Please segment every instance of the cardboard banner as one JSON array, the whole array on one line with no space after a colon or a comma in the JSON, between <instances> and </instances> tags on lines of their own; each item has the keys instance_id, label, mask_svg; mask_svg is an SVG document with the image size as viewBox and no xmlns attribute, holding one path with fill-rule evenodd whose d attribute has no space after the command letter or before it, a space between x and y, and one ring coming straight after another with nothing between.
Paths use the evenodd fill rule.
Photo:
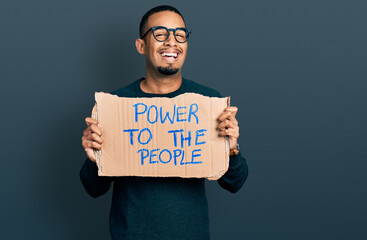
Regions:
<instances>
[{"instance_id":1,"label":"cardboard banner","mask_svg":"<svg viewBox=\"0 0 367 240\"><path fill-rule=\"evenodd\" d=\"M229 147L227 138L218 136L218 117L229 104L229 97L224 98L208 97L194 93L186 93L173 98L127 98L100 92L95 94L96 105L91 115L100 122L103 133L103 140L102 149L96 153L99 176L140 176L163 177L206 178L213 180L220 178L228 169L229 157Z\"/></svg>"}]
</instances>

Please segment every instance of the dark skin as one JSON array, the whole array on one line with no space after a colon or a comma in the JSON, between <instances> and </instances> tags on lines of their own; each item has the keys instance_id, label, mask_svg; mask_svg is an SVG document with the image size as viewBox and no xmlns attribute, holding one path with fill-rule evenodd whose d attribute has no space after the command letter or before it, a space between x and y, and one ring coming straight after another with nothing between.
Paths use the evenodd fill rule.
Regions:
<instances>
[{"instance_id":1,"label":"dark skin","mask_svg":"<svg viewBox=\"0 0 367 240\"><path fill-rule=\"evenodd\" d=\"M159 42L155 40L151 32L147 34L144 40L139 38L136 41L136 47L138 52L146 57L146 78L141 83L141 88L144 92L160 94L164 94L172 92L176 90L181 86L182 80L181 70L187 53L187 43L178 43L172 33L165 42ZM94 149L99 150L102 148L103 140L103 130L98 121L88 116L85 120L87 127L83 132L82 141L82 145L86 152L87 157L95 163ZM238 122L235 117L238 110L237 107L231 106L226 108L218 118L218 134L221 136L228 136L230 149L235 149L239 135ZM186 27L180 15L170 11L164 11L150 15L146 30L154 26L164 26L168 28ZM179 69L178 73L168 76L160 73L157 68L170 66ZM177 59L165 59L161 54L163 51L179 53Z\"/></svg>"}]
</instances>

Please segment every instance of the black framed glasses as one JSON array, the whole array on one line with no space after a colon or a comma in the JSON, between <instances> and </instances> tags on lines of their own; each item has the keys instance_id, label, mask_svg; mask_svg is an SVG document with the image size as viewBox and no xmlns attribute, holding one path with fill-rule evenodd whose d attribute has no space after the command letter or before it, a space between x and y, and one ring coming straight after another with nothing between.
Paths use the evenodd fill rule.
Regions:
<instances>
[{"instance_id":1,"label":"black framed glasses","mask_svg":"<svg viewBox=\"0 0 367 240\"><path fill-rule=\"evenodd\" d=\"M162 42L166 41L168 39L170 35L170 31L172 31L177 42L182 43L188 42L187 41L191 33L191 30L184 28L177 28L175 29L171 28L167 28L163 26L157 26L155 27L151 27L146 33L141 36L141 39L145 39L144 38L151 30L152 32L154 37L157 41Z\"/></svg>"}]
</instances>

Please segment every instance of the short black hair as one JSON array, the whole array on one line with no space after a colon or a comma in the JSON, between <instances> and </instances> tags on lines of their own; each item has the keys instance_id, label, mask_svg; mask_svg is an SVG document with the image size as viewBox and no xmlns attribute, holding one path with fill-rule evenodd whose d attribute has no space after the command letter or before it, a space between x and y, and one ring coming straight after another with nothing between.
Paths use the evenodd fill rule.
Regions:
<instances>
[{"instance_id":1,"label":"short black hair","mask_svg":"<svg viewBox=\"0 0 367 240\"><path fill-rule=\"evenodd\" d=\"M140 23L139 30L140 38L144 33L144 28L146 27L149 17L153 14L158 12L167 11L171 11L176 13L181 16L185 24L184 16L183 18L182 14L177 9L171 6L167 5L162 5L155 7L146 12L142 18Z\"/></svg>"}]
</instances>

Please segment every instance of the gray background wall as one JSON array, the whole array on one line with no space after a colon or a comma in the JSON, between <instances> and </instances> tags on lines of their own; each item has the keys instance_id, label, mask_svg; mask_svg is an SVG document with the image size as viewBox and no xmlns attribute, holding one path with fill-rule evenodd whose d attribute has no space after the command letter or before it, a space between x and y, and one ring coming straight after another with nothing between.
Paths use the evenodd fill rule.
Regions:
<instances>
[{"instance_id":1,"label":"gray background wall","mask_svg":"<svg viewBox=\"0 0 367 240\"><path fill-rule=\"evenodd\" d=\"M193 32L184 69L185 77L220 90L223 95L231 95L233 105L239 106L240 142L250 169L250 175L243 189L234 195L224 191L214 181L207 184L209 202L212 239L245 239L252 240L275 239L366 239L367 193L366 189L367 147L366 81L367 3L362 0L310 0L188 1L123 1L71 0L57 1L47 0L21 1L1 0L0 5L0 69L1 91L0 97L1 117L1 218L0 229L2 239L109 239L108 222L111 193L97 199L90 198L82 188L78 174L85 157L81 144L82 131L85 127L83 119L90 114L94 91L110 91L123 86L144 75L144 59L136 52L134 44L140 19L144 12L156 5L164 3L172 4L181 10Z\"/></svg>"}]
</instances>

